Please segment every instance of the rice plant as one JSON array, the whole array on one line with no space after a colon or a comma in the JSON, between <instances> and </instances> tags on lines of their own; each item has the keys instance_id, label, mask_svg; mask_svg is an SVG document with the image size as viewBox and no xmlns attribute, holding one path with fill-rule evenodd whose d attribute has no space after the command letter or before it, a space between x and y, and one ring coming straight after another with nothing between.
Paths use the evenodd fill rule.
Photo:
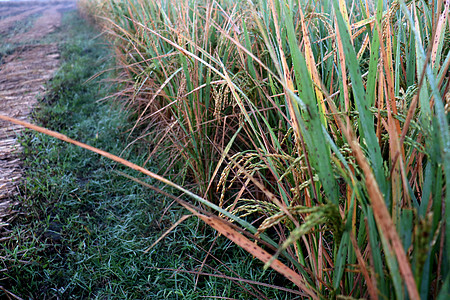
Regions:
<instances>
[{"instance_id":1,"label":"rice plant","mask_svg":"<svg viewBox=\"0 0 450 300\"><path fill-rule=\"evenodd\" d=\"M192 203L177 200L199 218L296 285L304 297L315 299L343 298L404 299L447 299L450 291L449 256L450 235L446 235L446 226L450 221L450 196L446 188L450 179L449 86L450 46L449 1L360 1L224 0L144 1L140 0L108 1L79 1L84 12L91 15L108 34L115 47L118 75L124 86L119 95L123 105L136 115L129 131L137 131L149 146L148 162L157 158L158 150L171 154L165 169L156 174L95 149L90 149L127 165L178 189L192 198Z\"/></svg>"}]
</instances>

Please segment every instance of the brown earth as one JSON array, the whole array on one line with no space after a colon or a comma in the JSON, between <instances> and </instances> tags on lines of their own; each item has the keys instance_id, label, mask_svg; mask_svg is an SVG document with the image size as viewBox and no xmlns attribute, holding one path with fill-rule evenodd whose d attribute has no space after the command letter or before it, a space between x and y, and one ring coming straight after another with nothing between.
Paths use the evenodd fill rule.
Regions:
<instances>
[{"instance_id":1,"label":"brown earth","mask_svg":"<svg viewBox=\"0 0 450 300\"><path fill-rule=\"evenodd\" d=\"M45 5L44 7L40 6L33 6L25 9L23 7L22 10L17 11L20 13L16 14L13 14L1 20L0 21L0 34L5 34L9 32L16 24L16 23L25 19L31 16L31 15L39 13L45 9Z\"/></svg>"},{"instance_id":2,"label":"brown earth","mask_svg":"<svg viewBox=\"0 0 450 300\"><path fill-rule=\"evenodd\" d=\"M6 7L0 7L0 21L5 18L8 17L16 15L24 12L23 7L16 7L18 6L13 7L9 6L4 6ZM38 6L33 6L36 7ZM2 29L4 29L3 27ZM30 8L31 10L31 7Z\"/></svg>"},{"instance_id":3,"label":"brown earth","mask_svg":"<svg viewBox=\"0 0 450 300\"><path fill-rule=\"evenodd\" d=\"M44 9L42 14L35 22L33 28L29 31L19 35L14 36L13 40L25 41L36 40L42 39L43 37L52 32L60 25L61 21L61 15L60 10L65 8L67 5L61 4L62 5L51 6L50 8Z\"/></svg>"},{"instance_id":4,"label":"brown earth","mask_svg":"<svg viewBox=\"0 0 450 300\"><path fill-rule=\"evenodd\" d=\"M0 66L0 114L9 116L24 120L27 120L33 108L37 103L37 97L45 92L44 84L50 79L58 67L59 63L59 51L56 44L43 44L38 41L55 30L61 23L61 10L74 8L74 2L67 1L57 4L39 3L28 2L22 5L18 2L14 3L14 8L22 8L14 13L2 18L2 12L6 14L7 10L0 10L0 43L15 43L17 46L12 54L3 58L3 62ZM17 140L17 136L23 128L0 121L0 230L8 225L12 217L12 207L16 204L13 199L18 192L17 185L23 176L20 162L20 154L21 148ZM32 28L25 33L11 37L2 37L15 27L18 22L37 14L39 14Z\"/></svg>"}]
</instances>

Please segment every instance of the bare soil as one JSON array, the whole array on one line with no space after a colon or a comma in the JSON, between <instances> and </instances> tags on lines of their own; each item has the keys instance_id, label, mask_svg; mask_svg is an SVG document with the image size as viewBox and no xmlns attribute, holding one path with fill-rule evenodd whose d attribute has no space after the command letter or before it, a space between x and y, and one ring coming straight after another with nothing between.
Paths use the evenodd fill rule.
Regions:
<instances>
[{"instance_id":1,"label":"bare soil","mask_svg":"<svg viewBox=\"0 0 450 300\"><path fill-rule=\"evenodd\" d=\"M0 43L15 43L19 45L12 54L3 58L3 63L0 67L0 114L26 120L28 119L33 108L37 103L38 96L45 93L44 85L52 76L59 66L59 52L58 47L55 43L50 44L40 43L40 40L60 26L62 10L74 8L74 3L70 1L60 2L56 4L47 2L27 2L22 4L19 2L13 3L14 13L0 8ZM8 225L12 215L12 208L16 204L13 200L18 191L17 186L22 177L20 158L21 147L17 140L17 136L23 128L0 121L0 229ZM19 21L25 20L31 16L39 14L30 30L22 34L6 38L5 35L17 25Z\"/></svg>"},{"instance_id":2,"label":"bare soil","mask_svg":"<svg viewBox=\"0 0 450 300\"><path fill-rule=\"evenodd\" d=\"M47 7L45 6L34 6L26 8L24 6L21 11L20 9L17 14L13 14L4 18L4 19L0 20L0 34L4 35L5 34L9 32L17 23L29 17L34 14L40 13L42 11ZM3 12L8 14L8 11ZM17 6L15 9L17 10Z\"/></svg>"}]
</instances>

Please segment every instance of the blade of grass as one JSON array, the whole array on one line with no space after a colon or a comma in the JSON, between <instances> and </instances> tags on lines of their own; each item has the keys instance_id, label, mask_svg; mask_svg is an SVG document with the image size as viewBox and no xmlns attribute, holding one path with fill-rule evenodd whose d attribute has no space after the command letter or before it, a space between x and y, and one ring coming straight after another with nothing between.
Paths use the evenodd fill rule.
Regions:
<instances>
[{"instance_id":1,"label":"blade of grass","mask_svg":"<svg viewBox=\"0 0 450 300\"><path fill-rule=\"evenodd\" d=\"M146 253L147 253L163 239L179 225L184 221L194 215L184 215L167 230L150 246L143 252Z\"/></svg>"},{"instance_id":2,"label":"blade of grass","mask_svg":"<svg viewBox=\"0 0 450 300\"><path fill-rule=\"evenodd\" d=\"M313 85L311 78L305 59L299 49L293 25L293 20L292 11L283 5L284 14L287 21L285 22L295 75L299 96L296 96L293 89L289 91L289 97L287 97L288 105L291 111L291 117L296 119L297 124L305 122L305 124L299 128L306 142L308 149L308 155L314 168L318 171L321 182L328 200L336 204L338 203L337 188L336 181L333 174L331 166L330 153L323 132L317 105L316 97L313 90ZM301 106L305 106L301 115Z\"/></svg>"},{"instance_id":3,"label":"blade of grass","mask_svg":"<svg viewBox=\"0 0 450 300\"><path fill-rule=\"evenodd\" d=\"M367 150L369 154L369 159L372 164L376 179L381 191L385 192L386 188L386 181L383 170L383 164L380 149L373 126L374 122L368 108L370 104L367 101L361 77L361 74L354 49L352 46L351 39L345 23L338 8L339 6L336 0L334 0L334 4L338 27L341 39L337 39L337 43L342 44L347 62L348 68L352 82L352 87L353 93L359 114L360 125L362 130L361 134L365 140L365 144L367 145Z\"/></svg>"}]
</instances>

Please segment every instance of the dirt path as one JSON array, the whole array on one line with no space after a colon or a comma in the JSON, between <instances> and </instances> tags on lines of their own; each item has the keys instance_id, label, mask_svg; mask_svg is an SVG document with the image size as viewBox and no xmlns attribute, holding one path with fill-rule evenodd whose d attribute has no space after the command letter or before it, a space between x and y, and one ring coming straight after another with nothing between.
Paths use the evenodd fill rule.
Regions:
<instances>
[{"instance_id":1,"label":"dirt path","mask_svg":"<svg viewBox=\"0 0 450 300\"><path fill-rule=\"evenodd\" d=\"M16 4L16 8L22 8L20 13L5 17L0 20L0 34L7 33L6 29L11 31L17 23L40 12L40 16L36 19L32 28L21 35L0 39L0 43L18 42L23 43L15 49L14 53L3 58L3 63L0 67L0 114L26 120L37 103L37 96L45 92L44 85L52 76L58 67L59 53L57 44L42 44L38 41L61 25L61 10L74 8L73 2L67 2L49 5L44 2L34 4L29 2L23 5ZM0 229L9 223L8 218L11 214L11 208L14 204L12 198L17 192L17 186L22 176L20 160L20 146L17 141L17 134L21 131L20 127L6 123L0 121Z\"/></svg>"}]
</instances>

